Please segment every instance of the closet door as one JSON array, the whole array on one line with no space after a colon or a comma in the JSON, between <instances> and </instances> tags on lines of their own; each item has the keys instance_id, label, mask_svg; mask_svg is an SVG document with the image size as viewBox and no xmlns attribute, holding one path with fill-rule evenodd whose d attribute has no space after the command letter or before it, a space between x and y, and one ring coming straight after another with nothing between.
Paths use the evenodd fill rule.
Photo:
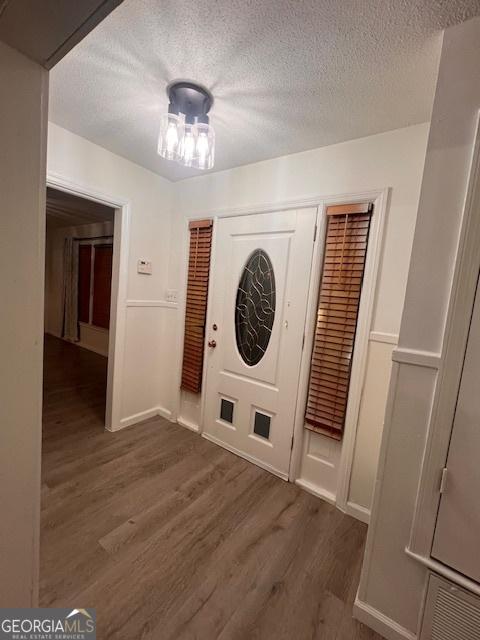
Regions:
<instances>
[{"instance_id":1,"label":"closet door","mask_svg":"<svg viewBox=\"0 0 480 640\"><path fill-rule=\"evenodd\" d=\"M432 552L432 556L450 567L480 583L480 555L479 551L480 531L480 288L477 284L477 292L471 324L449 451L447 461L446 481L440 503Z\"/></svg>"}]
</instances>

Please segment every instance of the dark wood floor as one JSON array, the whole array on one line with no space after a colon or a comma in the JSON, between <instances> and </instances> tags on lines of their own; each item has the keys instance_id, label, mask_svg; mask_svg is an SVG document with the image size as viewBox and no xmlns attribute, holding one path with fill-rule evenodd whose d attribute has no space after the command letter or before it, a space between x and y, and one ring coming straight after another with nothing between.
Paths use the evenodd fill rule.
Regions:
<instances>
[{"instance_id":1,"label":"dark wood floor","mask_svg":"<svg viewBox=\"0 0 480 640\"><path fill-rule=\"evenodd\" d=\"M96 607L99 640L173 639L224 640L278 639L293 640L373 640L380 637L351 618L366 532L365 526L329 505L186 430L158 418L113 434L102 429L105 398L106 359L50 337L46 340L44 411L41 562L41 606Z\"/></svg>"}]
</instances>

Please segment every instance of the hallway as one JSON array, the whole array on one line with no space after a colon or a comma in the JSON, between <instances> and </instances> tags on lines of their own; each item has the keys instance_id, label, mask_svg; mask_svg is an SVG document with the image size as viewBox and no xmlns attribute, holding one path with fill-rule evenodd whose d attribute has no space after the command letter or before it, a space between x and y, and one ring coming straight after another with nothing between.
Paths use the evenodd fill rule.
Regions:
<instances>
[{"instance_id":1,"label":"hallway","mask_svg":"<svg viewBox=\"0 0 480 640\"><path fill-rule=\"evenodd\" d=\"M46 338L42 483L41 606L95 607L100 640L173 639L267 639L375 640L378 636L351 618L367 527L333 507L194 434L159 417L114 434L103 430L106 370L106 358L50 337Z\"/></svg>"}]
</instances>

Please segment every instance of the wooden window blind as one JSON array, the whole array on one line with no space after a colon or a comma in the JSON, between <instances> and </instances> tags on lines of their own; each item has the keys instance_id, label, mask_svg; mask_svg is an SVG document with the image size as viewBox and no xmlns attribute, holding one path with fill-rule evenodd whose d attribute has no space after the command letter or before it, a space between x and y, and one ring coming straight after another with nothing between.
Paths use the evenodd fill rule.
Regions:
<instances>
[{"instance_id":1,"label":"wooden window blind","mask_svg":"<svg viewBox=\"0 0 480 640\"><path fill-rule=\"evenodd\" d=\"M323 265L320 289L305 420L307 428L340 440L343 434L350 380L352 360L364 272L372 210L371 203L333 206L327 208L327 224Z\"/></svg>"},{"instance_id":2,"label":"wooden window blind","mask_svg":"<svg viewBox=\"0 0 480 640\"><path fill-rule=\"evenodd\" d=\"M190 236L187 288L186 296L185 329L181 388L196 393L201 392L206 318L213 222L209 220L191 221L189 226Z\"/></svg>"}]
</instances>

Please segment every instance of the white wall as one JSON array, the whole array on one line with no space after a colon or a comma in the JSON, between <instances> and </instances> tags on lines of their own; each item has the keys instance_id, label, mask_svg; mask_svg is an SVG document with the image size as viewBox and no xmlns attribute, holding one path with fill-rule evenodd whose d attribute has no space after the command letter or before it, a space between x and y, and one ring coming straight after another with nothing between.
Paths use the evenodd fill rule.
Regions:
<instances>
[{"instance_id":1,"label":"white wall","mask_svg":"<svg viewBox=\"0 0 480 640\"><path fill-rule=\"evenodd\" d=\"M62 333L64 311L62 306L64 243L66 237L75 237L80 238L113 235L114 231L114 223L108 221L76 226L55 228L47 230L46 239L45 266L45 332L60 338ZM85 325L80 323L80 340L77 345L94 351L107 357L109 337L107 329Z\"/></svg>"},{"instance_id":2,"label":"white wall","mask_svg":"<svg viewBox=\"0 0 480 640\"><path fill-rule=\"evenodd\" d=\"M438 372L439 355L444 349L444 334L475 130L477 114L480 107L480 17L445 31L412 256L399 342L391 385L374 505L359 593L358 614L390 638L412 637L416 630L425 585L426 569L404 554L408 543L432 403Z\"/></svg>"},{"instance_id":3,"label":"white wall","mask_svg":"<svg viewBox=\"0 0 480 640\"><path fill-rule=\"evenodd\" d=\"M373 396L363 396L353 470L351 494L359 506L369 509L378 454L386 395L386 381L389 377L391 352L399 330L428 132L428 123L386 133L182 181L175 185L172 252L170 267L169 286L183 291L186 247L186 218L203 217L227 210L316 196L333 196L391 187L391 197L388 209L383 260L381 264L368 358L367 389L375 389ZM301 477L321 492L335 498L339 451L339 444L318 434L308 434L306 442ZM199 406L192 397L183 395L179 408L180 419L192 426L199 423ZM177 331L182 331L183 324L181 317L176 325Z\"/></svg>"},{"instance_id":4,"label":"white wall","mask_svg":"<svg viewBox=\"0 0 480 640\"><path fill-rule=\"evenodd\" d=\"M165 296L170 250L172 183L145 169L55 125L49 123L47 169L49 175L57 176L86 188L130 202L130 220L127 299L123 301L121 314L125 314L125 340L123 346L124 355L119 396L121 400L121 418L119 427L156 413L159 406L170 412L172 401L172 386L170 360L170 342L167 335L168 315L172 313L172 309L162 306ZM152 260L153 274L149 276L137 274L137 263L139 259Z\"/></svg>"},{"instance_id":5,"label":"white wall","mask_svg":"<svg viewBox=\"0 0 480 640\"><path fill-rule=\"evenodd\" d=\"M0 85L2 89L0 104L0 182L1 203L0 224L0 350L2 361L0 368L0 607L34 607L37 601L40 492L41 408L43 336L44 251L45 233L45 165L48 83L47 73L38 65L0 42Z\"/></svg>"},{"instance_id":6,"label":"white wall","mask_svg":"<svg viewBox=\"0 0 480 640\"><path fill-rule=\"evenodd\" d=\"M353 461L350 485L349 499L352 504L370 508L372 500L383 428L383 424L392 362L391 360L394 344L379 341L379 337L373 336L370 342L362 397L359 414L357 436Z\"/></svg>"}]
</instances>

